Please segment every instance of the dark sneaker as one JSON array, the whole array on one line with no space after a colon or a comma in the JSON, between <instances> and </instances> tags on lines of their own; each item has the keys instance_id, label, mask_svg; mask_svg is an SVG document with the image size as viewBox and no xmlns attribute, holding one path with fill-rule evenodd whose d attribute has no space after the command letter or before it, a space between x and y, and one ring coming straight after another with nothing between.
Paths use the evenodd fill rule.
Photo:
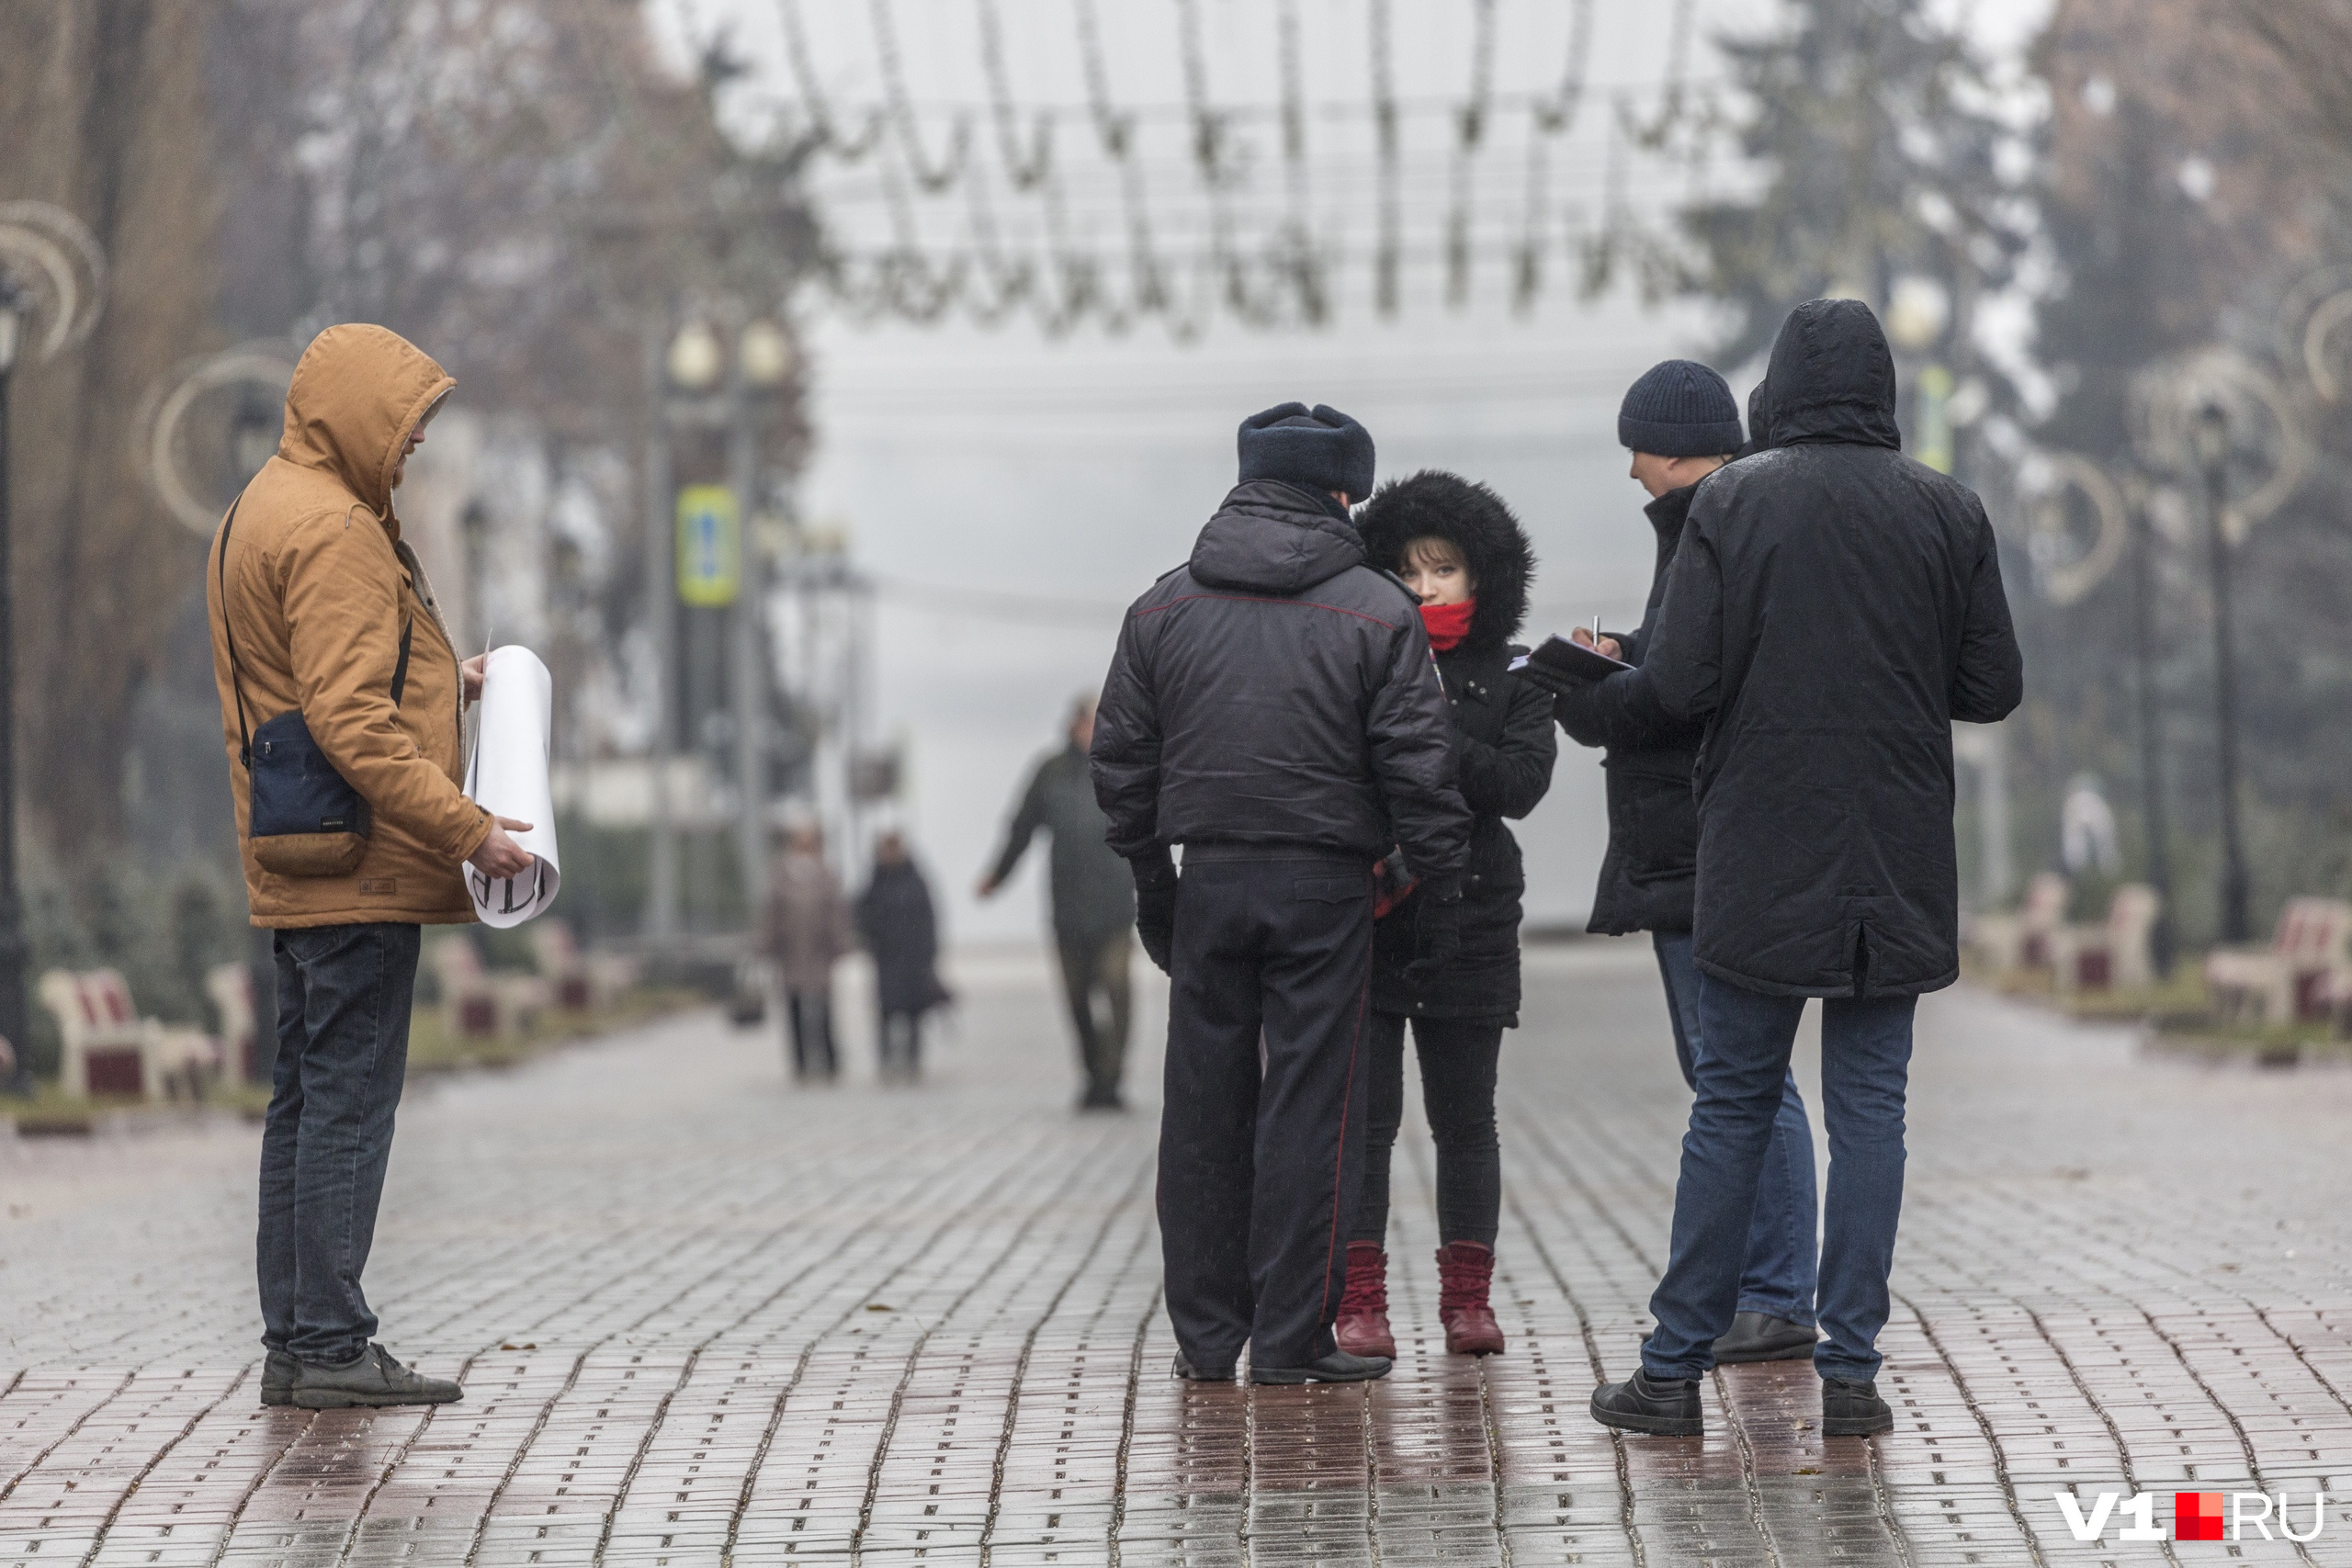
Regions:
<instances>
[{"instance_id":1,"label":"dark sneaker","mask_svg":"<svg viewBox=\"0 0 2352 1568\"><path fill-rule=\"evenodd\" d=\"M293 1391L300 1364L289 1351L271 1349L266 1352L260 1386L260 1401L265 1406L286 1405L292 1404Z\"/></svg>"},{"instance_id":2,"label":"dark sneaker","mask_svg":"<svg viewBox=\"0 0 2352 1568\"><path fill-rule=\"evenodd\" d=\"M1221 1371L1197 1369L1180 1349L1173 1359L1170 1375L1181 1380L1209 1382L1232 1382L1234 1375L1234 1367L1229 1363Z\"/></svg>"},{"instance_id":3,"label":"dark sneaker","mask_svg":"<svg viewBox=\"0 0 2352 1568\"><path fill-rule=\"evenodd\" d=\"M1829 1437L1868 1437L1891 1430L1894 1421L1890 1406L1876 1394L1874 1382L1851 1382L1826 1377L1822 1383L1823 1434Z\"/></svg>"},{"instance_id":4,"label":"dark sneaker","mask_svg":"<svg viewBox=\"0 0 2352 1568\"><path fill-rule=\"evenodd\" d=\"M1372 1381L1386 1376L1394 1364L1389 1358L1359 1356L1337 1349L1306 1366L1292 1368L1251 1367L1251 1382L1265 1385L1289 1385L1319 1382L1353 1382Z\"/></svg>"},{"instance_id":5,"label":"dark sneaker","mask_svg":"<svg viewBox=\"0 0 2352 1568\"><path fill-rule=\"evenodd\" d=\"M1731 1329L1713 1343L1713 1355L1717 1366L1811 1358L1818 1342L1817 1330L1759 1312L1742 1311L1736 1314Z\"/></svg>"},{"instance_id":6,"label":"dark sneaker","mask_svg":"<svg viewBox=\"0 0 2352 1568\"><path fill-rule=\"evenodd\" d=\"M426 1377L401 1363L379 1344L371 1343L355 1359L340 1366L302 1362L293 1390L293 1404L311 1410L447 1404L463 1398L461 1387L454 1382Z\"/></svg>"},{"instance_id":7,"label":"dark sneaker","mask_svg":"<svg viewBox=\"0 0 2352 1568\"><path fill-rule=\"evenodd\" d=\"M1670 1437L1702 1437L1705 1425L1696 1380L1653 1380L1639 1368L1625 1382L1599 1385L1590 1399L1590 1412L1594 1419L1604 1426L1634 1432Z\"/></svg>"}]
</instances>

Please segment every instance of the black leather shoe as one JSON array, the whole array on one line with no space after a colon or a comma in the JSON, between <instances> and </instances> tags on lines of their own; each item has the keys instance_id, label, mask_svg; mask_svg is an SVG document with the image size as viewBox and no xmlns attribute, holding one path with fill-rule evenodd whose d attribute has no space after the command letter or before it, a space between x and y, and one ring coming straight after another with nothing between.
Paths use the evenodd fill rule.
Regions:
<instances>
[{"instance_id":1,"label":"black leather shoe","mask_svg":"<svg viewBox=\"0 0 2352 1568\"><path fill-rule=\"evenodd\" d=\"M340 1365L300 1362L292 1393L293 1404L310 1410L447 1404L463 1398L461 1386L453 1381L428 1377L398 1361L379 1344L370 1342L355 1359Z\"/></svg>"},{"instance_id":2,"label":"black leather shoe","mask_svg":"<svg viewBox=\"0 0 2352 1568\"><path fill-rule=\"evenodd\" d=\"M265 1406L291 1404L293 1398L293 1391L300 1369L300 1363L290 1352L277 1349L266 1350L260 1387L260 1400Z\"/></svg>"},{"instance_id":3,"label":"black leather shoe","mask_svg":"<svg viewBox=\"0 0 2352 1568\"><path fill-rule=\"evenodd\" d=\"M1250 1374L1253 1383L1271 1385L1289 1385L1319 1382L1354 1382L1371 1381L1386 1376L1394 1364L1389 1358L1356 1356L1338 1349L1305 1366L1294 1368L1251 1367Z\"/></svg>"},{"instance_id":4,"label":"black leather shoe","mask_svg":"<svg viewBox=\"0 0 2352 1568\"><path fill-rule=\"evenodd\" d=\"M1221 1371L1197 1369L1180 1349L1173 1359L1171 1375L1177 1379L1207 1382L1232 1382L1234 1376L1234 1368L1230 1363Z\"/></svg>"},{"instance_id":5,"label":"black leather shoe","mask_svg":"<svg viewBox=\"0 0 2352 1568\"><path fill-rule=\"evenodd\" d=\"M1759 1312L1737 1312L1730 1330L1713 1343L1713 1354L1716 1365L1741 1364L1811 1358L1818 1342L1817 1330Z\"/></svg>"},{"instance_id":6,"label":"black leather shoe","mask_svg":"<svg viewBox=\"0 0 2352 1568\"><path fill-rule=\"evenodd\" d=\"M1619 1429L1668 1437L1702 1437L1705 1425L1696 1380L1653 1380L1639 1368L1625 1382L1599 1385L1590 1399L1590 1413L1598 1423Z\"/></svg>"},{"instance_id":7,"label":"black leather shoe","mask_svg":"<svg viewBox=\"0 0 2352 1568\"><path fill-rule=\"evenodd\" d=\"M1822 1383L1823 1434L1829 1437L1868 1437L1891 1430L1894 1421L1890 1406L1876 1394L1874 1382L1857 1382L1826 1377Z\"/></svg>"}]
</instances>

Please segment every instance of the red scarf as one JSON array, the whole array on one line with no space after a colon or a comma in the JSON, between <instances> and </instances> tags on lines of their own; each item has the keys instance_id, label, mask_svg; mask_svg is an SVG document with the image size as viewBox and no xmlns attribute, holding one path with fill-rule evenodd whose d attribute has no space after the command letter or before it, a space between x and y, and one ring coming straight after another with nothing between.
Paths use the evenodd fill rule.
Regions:
<instances>
[{"instance_id":1,"label":"red scarf","mask_svg":"<svg viewBox=\"0 0 2352 1568\"><path fill-rule=\"evenodd\" d=\"M1424 604L1419 607L1431 646L1437 652L1449 651L1458 646L1469 633L1476 608L1476 601L1473 597L1455 604L1436 605Z\"/></svg>"}]
</instances>

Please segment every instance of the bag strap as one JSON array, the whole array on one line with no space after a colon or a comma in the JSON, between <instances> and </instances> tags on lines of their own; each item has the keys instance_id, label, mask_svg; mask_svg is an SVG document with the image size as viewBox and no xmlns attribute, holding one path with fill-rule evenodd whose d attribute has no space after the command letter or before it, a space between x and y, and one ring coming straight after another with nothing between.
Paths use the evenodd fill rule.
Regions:
<instances>
[{"instance_id":1,"label":"bag strap","mask_svg":"<svg viewBox=\"0 0 2352 1568\"><path fill-rule=\"evenodd\" d=\"M222 529L219 549L218 571L222 610L223 638L227 645L231 662L232 693L238 715L240 737L239 761L250 771L251 764L251 736L245 707L242 700L241 673L234 643L225 576L227 547L241 498L232 504ZM414 620L413 615L404 618L396 665L389 693L396 708L401 705L411 657Z\"/></svg>"},{"instance_id":2,"label":"bag strap","mask_svg":"<svg viewBox=\"0 0 2352 1568\"><path fill-rule=\"evenodd\" d=\"M242 495L232 506L222 529L219 547L218 570L222 615L223 637L228 649L232 669L232 693L238 716L240 738L239 762L251 772L251 739L245 708L242 697L240 671L233 637L232 614L227 593L225 570L227 548L236 513L242 502Z\"/></svg>"},{"instance_id":3,"label":"bag strap","mask_svg":"<svg viewBox=\"0 0 2352 1568\"><path fill-rule=\"evenodd\" d=\"M403 621L402 632L395 671L390 683L390 694L396 709L401 704L410 660L413 626L413 615Z\"/></svg>"}]
</instances>

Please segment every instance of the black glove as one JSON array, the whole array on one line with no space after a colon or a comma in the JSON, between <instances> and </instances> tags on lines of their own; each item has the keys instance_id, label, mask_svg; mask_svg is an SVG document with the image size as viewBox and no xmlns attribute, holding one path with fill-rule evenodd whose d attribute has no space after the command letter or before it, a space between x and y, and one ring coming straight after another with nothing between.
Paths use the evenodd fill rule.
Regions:
<instances>
[{"instance_id":1,"label":"black glove","mask_svg":"<svg viewBox=\"0 0 2352 1568\"><path fill-rule=\"evenodd\" d=\"M1179 874L1164 850L1156 853L1135 857L1130 862L1136 883L1137 905L1136 926L1139 940L1151 961L1165 973L1171 973L1172 946Z\"/></svg>"},{"instance_id":2,"label":"black glove","mask_svg":"<svg viewBox=\"0 0 2352 1568\"><path fill-rule=\"evenodd\" d=\"M1461 925L1464 898L1457 886L1440 894L1425 886L1416 900L1414 957L1405 969L1406 979L1416 987L1429 984L1458 957L1462 945Z\"/></svg>"},{"instance_id":3,"label":"black glove","mask_svg":"<svg viewBox=\"0 0 2352 1568\"><path fill-rule=\"evenodd\" d=\"M1532 660L1510 673L1556 698L1589 690L1594 682L1582 675L1562 671Z\"/></svg>"}]
</instances>

